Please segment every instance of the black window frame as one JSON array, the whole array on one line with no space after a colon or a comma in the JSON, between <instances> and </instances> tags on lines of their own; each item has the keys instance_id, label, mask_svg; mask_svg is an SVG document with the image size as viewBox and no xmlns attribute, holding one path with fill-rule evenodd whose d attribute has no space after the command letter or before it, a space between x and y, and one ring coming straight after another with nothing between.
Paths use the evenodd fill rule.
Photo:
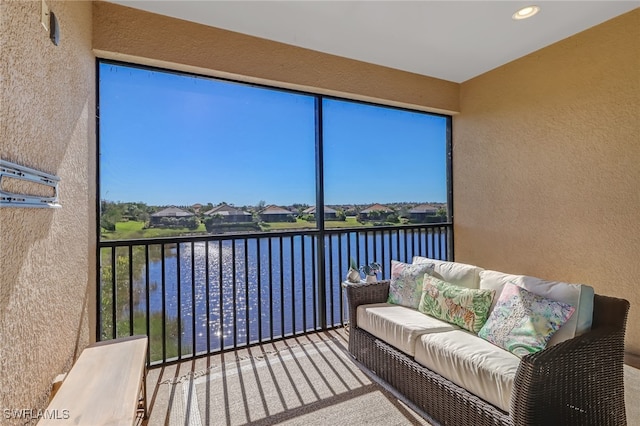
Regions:
<instances>
[{"instance_id":1,"label":"black window frame","mask_svg":"<svg viewBox=\"0 0 640 426\"><path fill-rule=\"evenodd\" d=\"M324 211L324 150L323 125L323 99L335 100L416 113L446 118L446 134L445 138L446 166L445 170L446 176L447 209L446 224L453 224L453 182L452 165L453 161L452 150L452 116L445 114L373 102L286 88L261 83L249 82L240 80L152 66L101 58L96 58L96 141L97 145L96 154L96 219L97 241L101 241L100 228L101 211L100 162L100 64L107 64L153 71L215 80L259 88L309 96L315 98L315 138L316 142L315 151L315 163L316 177L315 181L316 201L316 212ZM324 215L316 214L316 229L322 235L326 232ZM451 241L451 249L453 253L453 241Z\"/></svg>"}]
</instances>

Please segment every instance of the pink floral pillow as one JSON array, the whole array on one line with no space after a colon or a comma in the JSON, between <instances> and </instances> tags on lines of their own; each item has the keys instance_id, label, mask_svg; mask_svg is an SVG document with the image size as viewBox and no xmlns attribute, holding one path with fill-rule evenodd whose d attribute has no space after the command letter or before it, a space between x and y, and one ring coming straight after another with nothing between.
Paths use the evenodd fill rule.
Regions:
<instances>
[{"instance_id":1,"label":"pink floral pillow","mask_svg":"<svg viewBox=\"0 0 640 426\"><path fill-rule=\"evenodd\" d=\"M420 302L424 277L426 273L432 273L434 269L434 263L408 264L392 260L391 276L389 294L387 302L417 309Z\"/></svg>"},{"instance_id":2,"label":"pink floral pillow","mask_svg":"<svg viewBox=\"0 0 640 426\"><path fill-rule=\"evenodd\" d=\"M574 306L537 295L509 282L505 286L494 308L485 324L478 332L478 336L520 357L537 352L545 348L550 338L571 316L575 310Z\"/></svg>"}]
</instances>

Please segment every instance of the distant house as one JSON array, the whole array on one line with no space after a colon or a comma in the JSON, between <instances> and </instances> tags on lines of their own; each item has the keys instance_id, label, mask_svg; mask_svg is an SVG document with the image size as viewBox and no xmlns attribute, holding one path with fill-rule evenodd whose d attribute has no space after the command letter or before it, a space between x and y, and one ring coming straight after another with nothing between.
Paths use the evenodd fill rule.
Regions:
<instances>
[{"instance_id":1,"label":"distant house","mask_svg":"<svg viewBox=\"0 0 640 426\"><path fill-rule=\"evenodd\" d=\"M384 219L388 215L394 211L390 208L379 204L374 204L363 210L359 213L360 220L367 220Z\"/></svg>"},{"instance_id":2,"label":"distant house","mask_svg":"<svg viewBox=\"0 0 640 426\"><path fill-rule=\"evenodd\" d=\"M264 208L259 214L260 219L265 222L295 222L295 214L287 209L275 205L271 205Z\"/></svg>"},{"instance_id":3,"label":"distant house","mask_svg":"<svg viewBox=\"0 0 640 426\"><path fill-rule=\"evenodd\" d=\"M421 222L428 221L436 216L438 212L438 207L428 204L421 204L409 210L410 221Z\"/></svg>"},{"instance_id":4,"label":"distant house","mask_svg":"<svg viewBox=\"0 0 640 426\"><path fill-rule=\"evenodd\" d=\"M352 205L348 205L346 206L341 206L341 207L343 211L346 216L357 216L358 213L356 207Z\"/></svg>"},{"instance_id":5,"label":"distant house","mask_svg":"<svg viewBox=\"0 0 640 426\"><path fill-rule=\"evenodd\" d=\"M326 206L324 206L324 219L327 220L333 220L337 219L337 212L336 210ZM303 214L308 215L315 217L316 209L315 205L306 209L302 212Z\"/></svg>"},{"instance_id":6,"label":"distant house","mask_svg":"<svg viewBox=\"0 0 640 426\"><path fill-rule=\"evenodd\" d=\"M160 224L161 221L166 218L187 219L195 216L194 213L178 208L174 206L169 207L159 211L150 215L150 224L151 226Z\"/></svg>"},{"instance_id":7,"label":"distant house","mask_svg":"<svg viewBox=\"0 0 640 426\"><path fill-rule=\"evenodd\" d=\"M228 205L223 203L204 213L205 216L215 217L218 218L220 223L243 223L252 222L253 219L251 214L247 212Z\"/></svg>"}]
</instances>

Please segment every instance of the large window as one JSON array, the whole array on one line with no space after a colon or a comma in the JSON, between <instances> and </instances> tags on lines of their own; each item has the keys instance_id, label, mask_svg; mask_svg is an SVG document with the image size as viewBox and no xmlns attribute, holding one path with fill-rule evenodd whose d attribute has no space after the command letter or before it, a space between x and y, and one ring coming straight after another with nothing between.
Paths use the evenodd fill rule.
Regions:
<instances>
[{"instance_id":1,"label":"large window","mask_svg":"<svg viewBox=\"0 0 640 426\"><path fill-rule=\"evenodd\" d=\"M445 222L447 215L447 117L386 107L326 98L323 102L324 166L324 184L325 204L330 208L346 213L346 221L351 224L365 225L385 225L406 223ZM327 221L327 227L339 226L339 222Z\"/></svg>"},{"instance_id":2,"label":"large window","mask_svg":"<svg viewBox=\"0 0 640 426\"><path fill-rule=\"evenodd\" d=\"M97 340L136 334L149 335L149 360L165 361L337 326L346 319L340 284L352 263L362 266L375 262L383 267L377 278L388 278L393 260L410 262L415 254L446 260L451 256L452 225L448 222L450 191L447 176L450 169L449 117L178 73L100 61L98 91L100 235L98 262Z\"/></svg>"},{"instance_id":3,"label":"large window","mask_svg":"<svg viewBox=\"0 0 640 426\"><path fill-rule=\"evenodd\" d=\"M215 233L255 232L315 228L321 219L325 228L370 226L447 221L448 207L447 157L449 117L275 89L104 61L99 63L99 110L101 233L103 239L120 239Z\"/></svg>"}]
</instances>

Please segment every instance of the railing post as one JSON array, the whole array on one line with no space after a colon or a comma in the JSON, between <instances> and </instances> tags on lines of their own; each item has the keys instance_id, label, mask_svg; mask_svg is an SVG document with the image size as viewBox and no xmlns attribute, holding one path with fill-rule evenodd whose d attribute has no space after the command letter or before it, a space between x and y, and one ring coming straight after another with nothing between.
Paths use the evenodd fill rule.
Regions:
<instances>
[{"instance_id":1,"label":"railing post","mask_svg":"<svg viewBox=\"0 0 640 426\"><path fill-rule=\"evenodd\" d=\"M324 233L321 233L318 238L317 259L318 285L317 289L318 293L318 309L319 323L322 329L326 329L327 325L326 310L327 310L326 289L325 253L325 240Z\"/></svg>"},{"instance_id":2,"label":"railing post","mask_svg":"<svg viewBox=\"0 0 640 426\"><path fill-rule=\"evenodd\" d=\"M323 117L322 98L317 95L315 99L316 141L316 223L319 232L317 244L318 300L318 312L321 329L327 329L326 314L327 307L326 296L326 276L325 251L325 235L324 212L324 184L323 139L322 128Z\"/></svg>"},{"instance_id":3,"label":"railing post","mask_svg":"<svg viewBox=\"0 0 640 426\"><path fill-rule=\"evenodd\" d=\"M447 195L447 222L451 224L451 226L446 228L447 236L447 260L451 261L455 261L454 240L454 235L453 223L454 219L453 174L452 166L453 162L452 122L452 117L447 115L446 122L446 152L447 158L446 165Z\"/></svg>"}]
</instances>

